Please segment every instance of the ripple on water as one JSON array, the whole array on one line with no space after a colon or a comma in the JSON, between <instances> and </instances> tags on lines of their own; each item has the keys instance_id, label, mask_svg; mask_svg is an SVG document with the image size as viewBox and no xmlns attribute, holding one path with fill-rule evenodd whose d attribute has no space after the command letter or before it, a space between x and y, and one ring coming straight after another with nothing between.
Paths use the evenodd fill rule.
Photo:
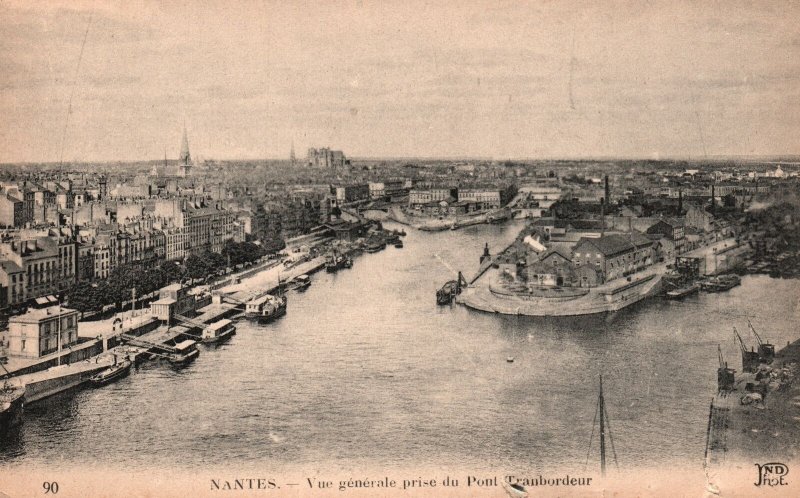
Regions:
<instances>
[{"instance_id":1,"label":"ripple on water","mask_svg":"<svg viewBox=\"0 0 800 498\"><path fill-rule=\"evenodd\" d=\"M609 316L552 319L494 315L435 305L434 291L454 274L450 268L474 272L485 241L512 240L514 228L493 226L438 233L409 232L404 249L362 255L352 269L333 274L314 274L312 286L305 293L290 293L288 315L266 326L238 320L236 336L220 348L203 348L197 361L177 372L163 362L146 363L116 384L53 398L29 409L21 432L0 442L1 465L48 464L56 454L67 462L117 466L138 470L158 465L186 466L268 462L271 468L387 466L490 467L583 470L595 408L598 373L603 373L607 407L621 466L647 461L653 465L678 460L694 463L702 459L708 403L716 384L717 343L735 368L739 360L730 329L748 330L735 314L754 314L753 324L775 345L796 338L798 281L749 276L728 294L701 294L681 303L652 300Z\"/></svg>"}]
</instances>

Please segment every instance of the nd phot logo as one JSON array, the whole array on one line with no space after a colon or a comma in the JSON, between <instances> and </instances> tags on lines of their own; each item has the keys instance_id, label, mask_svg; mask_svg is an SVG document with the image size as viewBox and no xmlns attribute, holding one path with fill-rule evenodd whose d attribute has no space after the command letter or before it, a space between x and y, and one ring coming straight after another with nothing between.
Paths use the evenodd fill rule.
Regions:
<instances>
[{"instance_id":1,"label":"nd phot logo","mask_svg":"<svg viewBox=\"0 0 800 498\"><path fill-rule=\"evenodd\" d=\"M755 464L758 470L758 480L753 484L756 486L783 486L788 484L786 477L789 471L788 466L782 463L773 462L775 463Z\"/></svg>"}]
</instances>

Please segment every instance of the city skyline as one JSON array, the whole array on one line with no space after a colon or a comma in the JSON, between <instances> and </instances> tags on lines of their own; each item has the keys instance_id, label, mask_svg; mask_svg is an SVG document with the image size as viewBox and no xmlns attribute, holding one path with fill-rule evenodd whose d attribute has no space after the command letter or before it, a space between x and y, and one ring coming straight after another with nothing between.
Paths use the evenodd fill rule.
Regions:
<instances>
[{"instance_id":1,"label":"city skyline","mask_svg":"<svg viewBox=\"0 0 800 498\"><path fill-rule=\"evenodd\" d=\"M490 158L501 159L690 158L788 156L800 154L795 136L800 115L798 93L800 30L793 22L798 5L736 3L722 16L711 7L659 2L648 6L620 3L602 6L564 2L496 5L477 2L451 9L412 2L387 6L371 2L343 2L316 7L309 3L250 3L193 5L141 2L103 6L78 2L33 6L13 2L2 5L0 48L0 107L7 120L0 130L0 163L155 160L167 154L177 159L184 118L194 156L218 159L286 159L292 142L300 158L308 147L331 146L354 158Z\"/></svg>"}]
</instances>

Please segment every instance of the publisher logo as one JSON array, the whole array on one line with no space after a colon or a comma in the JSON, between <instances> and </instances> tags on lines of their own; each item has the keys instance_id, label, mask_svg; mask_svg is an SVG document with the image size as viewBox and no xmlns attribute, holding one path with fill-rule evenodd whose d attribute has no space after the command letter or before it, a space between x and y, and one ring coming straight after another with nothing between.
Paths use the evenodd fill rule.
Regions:
<instances>
[{"instance_id":1,"label":"publisher logo","mask_svg":"<svg viewBox=\"0 0 800 498\"><path fill-rule=\"evenodd\" d=\"M788 466L782 463L772 462L774 463L755 464L758 470L758 480L753 484L758 487L763 486L782 486L787 485L786 476L789 471Z\"/></svg>"}]
</instances>

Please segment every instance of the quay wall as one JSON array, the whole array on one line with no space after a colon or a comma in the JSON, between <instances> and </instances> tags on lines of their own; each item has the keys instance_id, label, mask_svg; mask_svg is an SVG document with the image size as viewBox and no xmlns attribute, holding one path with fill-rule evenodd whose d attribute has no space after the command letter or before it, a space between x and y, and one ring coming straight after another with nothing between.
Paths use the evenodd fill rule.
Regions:
<instances>
[{"instance_id":1,"label":"quay wall","mask_svg":"<svg viewBox=\"0 0 800 498\"><path fill-rule=\"evenodd\" d=\"M122 343L119 333L112 336L88 339L70 348L65 348L62 352L60 362L61 365L72 364L80 362L96 356ZM46 370L52 367L58 366L59 362L58 356L52 357L15 370L11 374L15 376L29 374ZM154 319L134 328L125 331L126 333L138 336L156 329L159 325L158 321Z\"/></svg>"},{"instance_id":2,"label":"quay wall","mask_svg":"<svg viewBox=\"0 0 800 498\"><path fill-rule=\"evenodd\" d=\"M25 383L26 390L25 395L25 400L28 405L64 391L81 385L88 381L92 375L101 370L108 368L108 364L100 364L90 363L84 368L78 368L75 372L58 375L58 372L54 372L54 375L48 378L36 379L31 380Z\"/></svg>"}]
</instances>

